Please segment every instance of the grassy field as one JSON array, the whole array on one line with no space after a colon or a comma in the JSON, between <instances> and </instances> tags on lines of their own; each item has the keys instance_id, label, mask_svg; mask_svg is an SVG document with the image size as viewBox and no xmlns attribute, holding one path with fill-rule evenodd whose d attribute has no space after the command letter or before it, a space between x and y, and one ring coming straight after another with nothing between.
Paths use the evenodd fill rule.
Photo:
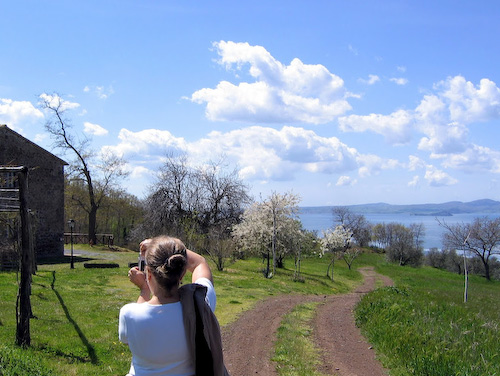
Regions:
<instances>
[{"instance_id":1,"label":"grassy field","mask_svg":"<svg viewBox=\"0 0 500 376\"><path fill-rule=\"evenodd\" d=\"M378 271L391 277L395 282L395 287L380 289L366 296L356 310L357 323L361 326L364 334L375 347L385 365L391 369L391 375L466 375L471 376L500 375L500 345L499 341L500 305L500 282L487 282L484 278L476 276L470 277L468 301L464 304L464 280L463 276L427 267L415 269L411 268L400 268L385 264L379 264Z\"/></svg>"},{"instance_id":2,"label":"grassy field","mask_svg":"<svg viewBox=\"0 0 500 376\"><path fill-rule=\"evenodd\" d=\"M120 307L137 298L137 291L127 279L128 263L137 261L137 252L113 252L95 247L91 250L78 244L75 248L75 269L71 270L69 266L69 257L49 263L39 265L37 273L33 278L32 293L32 307L35 318L31 320L32 347L26 350L15 347L15 305L17 290L17 274L12 272L0 272L0 375L123 375L128 371L131 356L127 346L120 343L117 338L118 315ZM228 265L224 272L213 272L218 300L216 313L222 326L234 321L242 311L249 309L258 301L269 296L281 294L329 294L349 291L361 282L361 275L356 271L348 271L343 262L338 262L335 271L336 281L332 282L325 277L328 259L310 258L302 261L302 275L305 279L304 283L293 281L293 261L287 260L284 269L280 269L273 279L264 279L262 270L265 266L260 259L239 260ZM121 267L112 269L84 269L83 262L98 262L103 260L118 263Z\"/></svg>"},{"instance_id":3,"label":"grassy field","mask_svg":"<svg viewBox=\"0 0 500 376\"><path fill-rule=\"evenodd\" d=\"M391 369L391 375L500 375L500 345L499 341L500 305L500 283L486 281L479 277L470 277L469 302L463 304L463 277L430 268L415 269L387 264L381 255L365 254L354 262L354 270L349 271L341 260L335 263L335 284L325 277L328 259L310 258L302 261L302 275L305 279L304 283L293 281L293 261L287 259L284 270L280 269L273 279L264 279L262 271L265 266L260 259L242 260L229 264L224 272L213 272L218 298L216 313L222 326L234 321L242 311L252 308L256 302L269 296L281 294L330 294L350 291L362 282L356 268L373 264L380 273L390 276L395 282L395 287L381 288L366 296L356 310L357 322L376 350L384 365ZM121 306L136 299L137 291L126 278L128 263L137 261L137 253L84 248L75 246L76 261L74 270L69 269L69 258L41 265L33 279L32 298L33 314L37 317L31 320L32 347L28 349L21 349L15 346L15 305L17 289L16 273L0 272L0 375L124 375L128 370L131 356L127 347L117 340L118 313ZM316 304L298 305L293 312L285 316L279 329L274 358L277 362L280 375L315 375L314 364L319 358L310 337L311 331L310 322L315 312ZM98 262L104 260L121 265L115 269L84 269L83 262Z\"/></svg>"}]
</instances>

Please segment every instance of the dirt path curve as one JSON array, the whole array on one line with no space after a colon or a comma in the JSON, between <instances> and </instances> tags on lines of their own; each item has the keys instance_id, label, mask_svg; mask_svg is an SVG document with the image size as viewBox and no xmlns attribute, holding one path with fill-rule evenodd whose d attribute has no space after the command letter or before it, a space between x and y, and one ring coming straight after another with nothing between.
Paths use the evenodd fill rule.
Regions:
<instances>
[{"instance_id":1,"label":"dirt path curve","mask_svg":"<svg viewBox=\"0 0 500 376\"><path fill-rule=\"evenodd\" d=\"M384 286L392 285L392 280L376 273L370 268L362 268L361 272L364 276L364 283L356 289L354 293L329 296L324 304L319 307L314 322L315 343L322 351L322 366L317 370L328 375L351 376L378 376L387 375L386 371L375 358L375 352L366 341L355 324L353 313L354 308L364 294L374 290L378 278Z\"/></svg>"},{"instance_id":2,"label":"dirt path curve","mask_svg":"<svg viewBox=\"0 0 500 376\"><path fill-rule=\"evenodd\" d=\"M270 360L277 331L283 316L288 313L298 304L309 302L323 302L318 311L314 324L317 344L326 350L323 352L324 364L321 370L324 374L357 375L378 375L372 372L374 368L369 368L369 373L341 373L348 368L338 354L346 354L345 349L350 348L347 363L366 363L365 352L360 353L351 346L359 345L360 338L356 337L347 336L347 331L357 332L360 337L359 330L355 327L352 315L352 309L362 294L373 290L375 286L375 272L363 269L362 272L365 276L364 284L357 289L356 293L332 296L305 296L287 295L269 298L258 303L255 308L242 314L237 321L222 330L225 364L232 376L245 376L249 375L270 376L277 375L274 363ZM334 345L329 345L335 338L330 333L339 333L343 338ZM340 325L339 321L333 322L333 318L340 319L343 326L342 331L337 331ZM373 353L368 354L371 360L376 364ZM345 310L340 313L336 311L341 307ZM331 363L331 358L336 359L338 363ZM328 334L325 338L321 337L321 333ZM366 350L369 345L365 343ZM353 322L351 327L348 322Z\"/></svg>"}]
</instances>

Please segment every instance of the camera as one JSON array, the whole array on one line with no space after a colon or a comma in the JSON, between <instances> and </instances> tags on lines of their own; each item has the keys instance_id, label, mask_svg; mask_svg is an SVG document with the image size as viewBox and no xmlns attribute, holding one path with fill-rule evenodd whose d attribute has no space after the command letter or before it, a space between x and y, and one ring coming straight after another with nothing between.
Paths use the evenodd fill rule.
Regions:
<instances>
[{"instance_id":1,"label":"camera","mask_svg":"<svg viewBox=\"0 0 500 376\"><path fill-rule=\"evenodd\" d=\"M145 266L146 264L144 256L139 256L138 259L138 267L140 271L144 271L145 270Z\"/></svg>"}]
</instances>

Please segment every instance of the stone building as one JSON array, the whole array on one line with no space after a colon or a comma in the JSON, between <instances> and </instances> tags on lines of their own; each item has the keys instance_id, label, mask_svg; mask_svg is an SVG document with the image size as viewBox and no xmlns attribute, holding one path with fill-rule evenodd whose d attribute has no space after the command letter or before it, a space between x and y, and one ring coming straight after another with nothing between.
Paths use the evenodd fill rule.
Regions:
<instances>
[{"instance_id":1,"label":"stone building","mask_svg":"<svg viewBox=\"0 0 500 376\"><path fill-rule=\"evenodd\" d=\"M68 163L22 136L5 125L0 125L0 166L24 166L28 168L28 193L27 198L28 206L33 214L34 247L37 258L47 256L62 256L64 252L64 167ZM4 186L10 180L2 179Z\"/></svg>"}]
</instances>

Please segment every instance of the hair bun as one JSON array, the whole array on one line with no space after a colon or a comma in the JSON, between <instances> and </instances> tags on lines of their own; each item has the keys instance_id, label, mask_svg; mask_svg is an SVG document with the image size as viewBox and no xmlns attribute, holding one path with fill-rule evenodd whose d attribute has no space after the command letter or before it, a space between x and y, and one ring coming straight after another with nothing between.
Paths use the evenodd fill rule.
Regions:
<instances>
[{"instance_id":1,"label":"hair bun","mask_svg":"<svg viewBox=\"0 0 500 376\"><path fill-rule=\"evenodd\" d=\"M173 272L180 271L178 270L183 270L187 263L186 259L183 255L179 254L175 254L171 256L170 256L165 265L167 269Z\"/></svg>"}]
</instances>

